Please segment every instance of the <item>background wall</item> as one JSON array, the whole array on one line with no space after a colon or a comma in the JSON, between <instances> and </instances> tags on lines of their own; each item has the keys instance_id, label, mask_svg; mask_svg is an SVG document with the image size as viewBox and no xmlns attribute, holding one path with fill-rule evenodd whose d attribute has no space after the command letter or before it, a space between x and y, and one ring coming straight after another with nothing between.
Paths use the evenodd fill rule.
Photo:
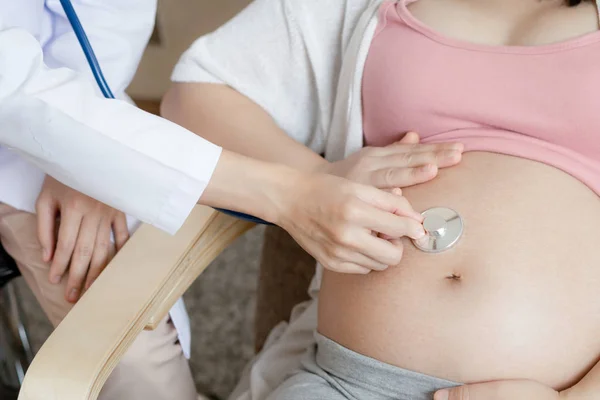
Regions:
<instances>
[{"instance_id":1,"label":"background wall","mask_svg":"<svg viewBox=\"0 0 600 400\"><path fill-rule=\"evenodd\" d=\"M170 74L179 57L197 37L214 30L250 3L250 0L159 0L159 7L157 19L157 28L152 42L146 50L137 74L128 91L133 98L140 100L155 100L161 98L168 86Z\"/></svg>"}]
</instances>

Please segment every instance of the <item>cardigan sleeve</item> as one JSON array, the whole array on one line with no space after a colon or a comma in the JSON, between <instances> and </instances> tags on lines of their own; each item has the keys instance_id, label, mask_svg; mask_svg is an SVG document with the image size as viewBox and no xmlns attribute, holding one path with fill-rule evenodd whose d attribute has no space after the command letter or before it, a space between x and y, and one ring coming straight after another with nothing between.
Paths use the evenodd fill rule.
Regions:
<instances>
[{"instance_id":1,"label":"cardigan sleeve","mask_svg":"<svg viewBox=\"0 0 600 400\"><path fill-rule=\"evenodd\" d=\"M288 135L319 153L323 153L331 119L343 51L358 19L371 0L256 0L231 20L214 32L196 40L180 59L171 77L174 82L205 82L225 84L235 89L262 107Z\"/></svg>"}]
</instances>

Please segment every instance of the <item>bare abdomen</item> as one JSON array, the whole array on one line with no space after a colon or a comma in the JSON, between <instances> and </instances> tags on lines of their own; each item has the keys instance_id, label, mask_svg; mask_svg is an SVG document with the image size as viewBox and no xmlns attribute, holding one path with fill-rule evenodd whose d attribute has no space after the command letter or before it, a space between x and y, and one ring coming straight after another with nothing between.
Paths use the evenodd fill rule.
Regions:
<instances>
[{"instance_id":1,"label":"bare abdomen","mask_svg":"<svg viewBox=\"0 0 600 400\"><path fill-rule=\"evenodd\" d=\"M546 165L513 157L487 153L465 153L461 165L442 171L434 181L403 190L417 211L437 206L451 207L462 215L465 225L464 236L454 249L440 254L429 254L418 251L407 240L402 264L383 272L360 276L325 273L320 295L319 330L324 335L357 352L400 367L456 381L469 382L512 378L533 379L561 389L577 380L600 358L600 201L596 195L572 177Z\"/></svg>"}]
</instances>

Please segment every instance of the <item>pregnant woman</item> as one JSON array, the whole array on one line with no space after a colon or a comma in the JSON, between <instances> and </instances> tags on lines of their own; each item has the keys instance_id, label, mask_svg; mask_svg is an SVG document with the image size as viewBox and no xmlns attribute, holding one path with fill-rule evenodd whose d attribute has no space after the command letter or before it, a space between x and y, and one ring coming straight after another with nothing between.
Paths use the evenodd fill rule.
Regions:
<instances>
[{"instance_id":1,"label":"pregnant woman","mask_svg":"<svg viewBox=\"0 0 600 400\"><path fill-rule=\"evenodd\" d=\"M316 339L298 370L271 395L271 399L431 399L435 391L465 383L509 382L491 387L496 399L552 399L561 396L576 399L600 399L600 298L600 248L597 241L600 218L600 40L598 7L592 2L552 0L491 0L309 1L259 0L214 34L199 39L183 57L174 74L174 80L189 83L176 85L167 98L164 111L172 118L221 145L246 154L307 169L318 168L348 176L348 164L357 178L362 166L386 167L379 181L367 173L374 186L390 186L397 172L386 165L401 158L408 166L418 163L420 152L390 154L403 132L418 131L423 143L461 142L465 152L459 165L439 171L437 178L403 190L403 195L418 212L440 206L455 209L464 221L464 236L451 250L438 254L423 253L403 238L403 261L380 272L360 276L324 271L320 288ZM277 384L284 376L265 372ZM373 149L359 151L362 146L383 147L389 152ZM315 153L324 153L329 162L322 161ZM477 384L470 399L476 400Z\"/></svg>"}]
</instances>

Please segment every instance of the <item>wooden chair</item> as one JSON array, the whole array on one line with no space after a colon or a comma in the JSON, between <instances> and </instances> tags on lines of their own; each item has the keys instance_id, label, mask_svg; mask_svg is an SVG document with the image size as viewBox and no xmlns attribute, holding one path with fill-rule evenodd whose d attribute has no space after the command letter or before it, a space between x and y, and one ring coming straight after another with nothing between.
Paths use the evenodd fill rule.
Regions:
<instances>
[{"instance_id":1,"label":"wooden chair","mask_svg":"<svg viewBox=\"0 0 600 400\"><path fill-rule=\"evenodd\" d=\"M170 236L148 225L142 226L117 255L99 278L47 340L35 357L27 373L18 400L95 400L107 378L138 334L143 329L152 329L167 313L174 303L215 258L222 251L238 237L251 228L252 224L224 215L204 206L197 206L177 235ZM305 298L306 290L315 262L280 228L268 228L264 251L257 310L256 348L260 348L270 328L283 319L287 318L293 305ZM304 286L290 291L290 286L279 284L291 279L293 287ZM288 268L290 257L302 259Z\"/></svg>"}]
</instances>

